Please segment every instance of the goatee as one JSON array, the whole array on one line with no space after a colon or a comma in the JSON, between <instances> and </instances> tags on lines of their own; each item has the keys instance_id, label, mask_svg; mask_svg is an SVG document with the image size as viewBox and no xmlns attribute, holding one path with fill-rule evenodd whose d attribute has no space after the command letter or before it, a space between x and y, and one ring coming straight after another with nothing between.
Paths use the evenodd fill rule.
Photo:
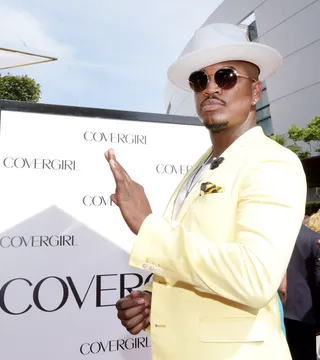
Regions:
<instances>
[{"instance_id":1,"label":"goatee","mask_svg":"<svg viewBox=\"0 0 320 360\"><path fill-rule=\"evenodd\" d=\"M215 124L204 124L205 127L212 133L218 133L222 131L228 124L228 122L226 121L221 123Z\"/></svg>"}]
</instances>

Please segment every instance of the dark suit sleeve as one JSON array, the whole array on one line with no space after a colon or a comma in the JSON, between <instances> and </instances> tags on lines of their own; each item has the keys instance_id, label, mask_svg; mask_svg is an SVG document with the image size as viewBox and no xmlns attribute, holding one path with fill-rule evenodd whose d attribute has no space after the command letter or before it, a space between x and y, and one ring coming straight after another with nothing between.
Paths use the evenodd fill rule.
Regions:
<instances>
[{"instance_id":1,"label":"dark suit sleeve","mask_svg":"<svg viewBox=\"0 0 320 360\"><path fill-rule=\"evenodd\" d=\"M315 286L316 284L315 293L315 300L314 298L315 304L315 309L316 317L317 327L320 328L320 246L317 246L317 250L315 258Z\"/></svg>"}]
</instances>

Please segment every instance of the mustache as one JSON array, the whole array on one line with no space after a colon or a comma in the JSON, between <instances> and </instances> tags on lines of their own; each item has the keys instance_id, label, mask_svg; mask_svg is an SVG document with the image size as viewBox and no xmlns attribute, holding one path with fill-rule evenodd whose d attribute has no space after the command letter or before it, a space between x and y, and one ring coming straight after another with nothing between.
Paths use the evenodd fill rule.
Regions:
<instances>
[{"instance_id":1,"label":"mustache","mask_svg":"<svg viewBox=\"0 0 320 360\"><path fill-rule=\"evenodd\" d=\"M210 94L212 95L207 96L203 101L201 104L201 106L202 108L207 100L211 100L211 99L219 101L224 105L226 105L226 102L215 95L214 94Z\"/></svg>"}]
</instances>

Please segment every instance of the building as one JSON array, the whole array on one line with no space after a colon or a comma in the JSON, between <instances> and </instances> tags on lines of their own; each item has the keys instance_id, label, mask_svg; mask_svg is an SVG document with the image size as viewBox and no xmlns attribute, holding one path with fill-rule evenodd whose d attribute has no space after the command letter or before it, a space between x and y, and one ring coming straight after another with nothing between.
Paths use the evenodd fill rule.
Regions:
<instances>
[{"instance_id":1,"label":"building","mask_svg":"<svg viewBox=\"0 0 320 360\"><path fill-rule=\"evenodd\" d=\"M276 48L284 56L284 64L280 71L264 83L264 90L262 98L257 107L257 120L267 134L286 134L289 127L293 124L303 127L316 116L320 116L320 72L317 67L320 57L320 28L317 23L320 13L320 0L225 0L210 16L204 25L215 22L223 22L232 23L243 26L251 41L257 41ZM181 115L196 115L193 100L193 94L179 89L168 82L166 90L165 98L167 113Z\"/></svg>"}]
</instances>

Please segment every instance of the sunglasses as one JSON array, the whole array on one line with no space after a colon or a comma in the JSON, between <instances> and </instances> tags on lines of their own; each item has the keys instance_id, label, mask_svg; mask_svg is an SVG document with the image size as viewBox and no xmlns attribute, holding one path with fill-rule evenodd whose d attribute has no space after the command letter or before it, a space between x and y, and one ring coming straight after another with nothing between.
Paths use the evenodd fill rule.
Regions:
<instances>
[{"instance_id":1,"label":"sunglasses","mask_svg":"<svg viewBox=\"0 0 320 360\"><path fill-rule=\"evenodd\" d=\"M214 75L214 80L218 87L223 90L228 90L232 88L236 85L238 78L244 78L252 80L254 82L258 80L251 78L247 76L238 74L236 70L232 68L228 67L221 67ZM204 70L200 70L192 73L189 78L189 84L192 90L197 93L204 91L208 86L210 81L210 77Z\"/></svg>"}]
</instances>

